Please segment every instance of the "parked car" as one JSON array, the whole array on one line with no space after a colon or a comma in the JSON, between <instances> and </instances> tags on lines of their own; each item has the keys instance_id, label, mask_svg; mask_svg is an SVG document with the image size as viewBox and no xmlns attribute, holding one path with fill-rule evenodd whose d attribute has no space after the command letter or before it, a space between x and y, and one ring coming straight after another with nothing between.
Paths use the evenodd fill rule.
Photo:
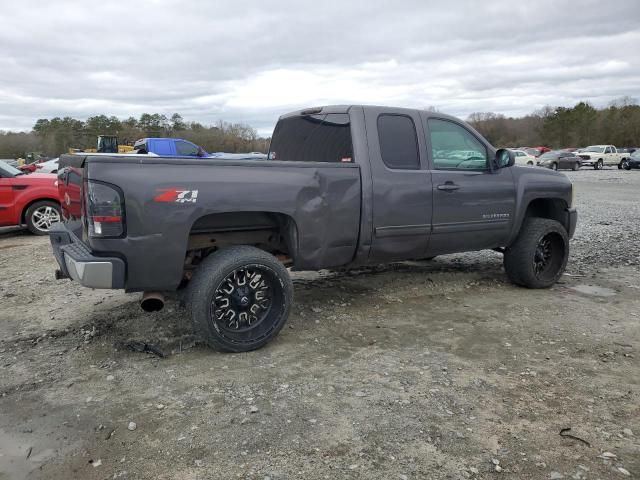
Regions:
<instances>
[{"instance_id":1,"label":"parked car","mask_svg":"<svg viewBox=\"0 0 640 480\"><path fill-rule=\"evenodd\" d=\"M188 284L186 295L196 330L211 347L237 352L259 348L274 338L285 324L293 299L293 286L286 267L298 270L317 270L425 258L448 253L492 249L503 252L506 273L513 283L530 288L547 288L556 282L564 271L577 219L571 182L564 174L514 165L515 155L506 149L495 150L474 128L453 117L423 110L368 106L331 106L298 111L280 117L273 133L268 161L169 158L77 155L63 155L60 160L59 196L85 206L78 215L64 213L65 222L54 227L50 239L59 267L56 278L69 277L87 287L144 291L142 307L148 310L163 308L162 293ZM474 153L461 159L446 153L459 151Z\"/></svg>"},{"instance_id":2,"label":"parked car","mask_svg":"<svg viewBox=\"0 0 640 480\"><path fill-rule=\"evenodd\" d=\"M623 168L627 170L636 169L640 169L640 150L636 149L632 154L630 154L629 158L626 160L624 162Z\"/></svg>"},{"instance_id":3,"label":"parked car","mask_svg":"<svg viewBox=\"0 0 640 480\"><path fill-rule=\"evenodd\" d=\"M140 154L153 154L161 156L176 156L199 157L207 157L208 153L200 147L186 140L173 138L144 138L137 140L134 144L134 151Z\"/></svg>"},{"instance_id":4,"label":"parked car","mask_svg":"<svg viewBox=\"0 0 640 480\"><path fill-rule=\"evenodd\" d=\"M35 172L37 169L39 164L35 163L29 163L31 164L27 164L19 165L17 168L21 171L26 174Z\"/></svg>"},{"instance_id":5,"label":"parked car","mask_svg":"<svg viewBox=\"0 0 640 480\"><path fill-rule=\"evenodd\" d=\"M523 151L529 155L536 157L540 156L541 155L541 151L535 148L531 147L518 147L515 149Z\"/></svg>"},{"instance_id":6,"label":"parked car","mask_svg":"<svg viewBox=\"0 0 640 480\"><path fill-rule=\"evenodd\" d=\"M38 165L38 171L41 173L49 173L56 174L58 170L58 166L59 158L55 158L53 159L45 162Z\"/></svg>"},{"instance_id":7,"label":"parked car","mask_svg":"<svg viewBox=\"0 0 640 480\"><path fill-rule=\"evenodd\" d=\"M628 153L621 153L612 145L593 145L585 148L579 155L582 161L582 166L592 166L597 170L601 169L605 166L616 166L620 169L622 169L624 160L628 159L629 155Z\"/></svg>"},{"instance_id":8,"label":"parked car","mask_svg":"<svg viewBox=\"0 0 640 480\"><path fill-rule=\"evenodd\" d=\"M552 149L548 147L544 146L539 146L534 148L539 151L541 155L548 152L552 151Z\"/></svg>"},{"instance_id":9,"label":"parked car","mask_svg":"<svg viewBox=\"0 0 640 480\"><path fill-rule=\"evenodd\" d=\"M515 154L515 163L518 165L531 166L535 166L537 160L535 156L529 154L523 150L515 149L510 150Z\"/></svg>"},{"instance_id":10,"label":"parked car","mask_svg":"<svg viewBox=\"0 0 640 480\"><path fill-rule=\"evenodd\" d=\"M207 158L216 158L233 160L248 159L266 159L267 155L258 152L244 153L223 153L225 152L210 153L206 152L203 148L193 143L186 140L174 138L144 138L134 142L134 150L140 154L148 154L160 156L174 156Z\"/></svg>"},{"instance_id":11,"label":"parked car","mask_svg":"<svg viewBox=\"0 0 640 480\"><path fill-rule=\"evenodd\" d=\"M537 164L538 166L548 168L553 170L564 169L578 170L581 166L581 159L571 152L560 150L543 153L538 159Z\"/></svg>"},{"instance_id":12,"label":"parked car","mask_svg":"<svg viewBox=\"0 0 640 480\"><path fill-rule=\"evenodd\" d=\"M18 164L17 160L13 159L0 159L0 162L3 162L9 165L17 168Z\"/></svg>"},{"instance_id":13,"label":"parked car","mask_svg":"<svg viewBox=\"0 0 640 480\"><path fill-rule=\"evenodd\" d=\"M22 225L26 223L28 230L37 235L46 235L53 224L61 220L61 210L58 195L57 179L56 175L36 173L26 175L18 169L0 161L0 226Z\"/></svg>"}]
</instances>

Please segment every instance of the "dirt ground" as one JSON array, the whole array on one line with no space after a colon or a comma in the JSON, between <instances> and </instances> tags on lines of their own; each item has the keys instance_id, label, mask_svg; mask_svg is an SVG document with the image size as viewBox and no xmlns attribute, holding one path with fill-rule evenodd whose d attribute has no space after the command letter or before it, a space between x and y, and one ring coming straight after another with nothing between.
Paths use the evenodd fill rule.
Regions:
<instances>
[{"instance_id":1,"label":"dirt ground","mask_svg":"<svg viewBox=\"0 0 640 480\"><path fill-rule=\"evenodd\" d=\"M439 257L430 262L412 262L345 273L294 273L296 301L289 322L276 341L261 350L245 354L221 354L208 350L193 337L187 313L171 300L162 312L146 315L138 306L139 295L85 289L71 282L53 280L55 265L47 240L16 231L0 235L0 478L80 479L456 479L460 478L569 479L640 478L640 172L585 171L568 174L575 181L580 218L567 273L551 290L524 290L507 283L500 253L485 252ZM138 350L148 343L166 354L165 358Z\"/></svg>"}]
</instances>

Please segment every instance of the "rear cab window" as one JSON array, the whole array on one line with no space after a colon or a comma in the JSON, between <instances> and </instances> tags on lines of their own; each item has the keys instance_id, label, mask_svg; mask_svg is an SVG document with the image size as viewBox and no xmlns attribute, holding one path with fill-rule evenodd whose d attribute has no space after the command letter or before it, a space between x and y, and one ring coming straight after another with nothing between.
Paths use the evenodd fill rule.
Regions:
<instances>
[{"instance_id":1,"label":"rear cab window","mask_svg":"<svg viewBox=\"0 0 640 480\"><path fill-rule=\"evenodd\" d=\"M268 159L273 160L316 162L349 163L353 162L353 151L350 120L348 114L328 113L330 114L319 114L295 116L282 119L277 124L271 141Z\"/></svg>"}]
</instances>

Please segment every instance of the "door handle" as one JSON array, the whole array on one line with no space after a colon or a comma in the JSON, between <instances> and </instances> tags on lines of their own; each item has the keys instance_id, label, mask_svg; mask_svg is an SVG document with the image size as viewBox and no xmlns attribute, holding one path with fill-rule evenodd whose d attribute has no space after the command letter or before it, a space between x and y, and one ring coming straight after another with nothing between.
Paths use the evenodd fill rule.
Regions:
<instances>
[{"instance_id":1,"label":"door handle","mask_svg":"<svg viewBox=\"0 0 640 480\"><path fill-rule=\"evenodd\" d=\"M437 188L438 190L447 191L454 191L459 189L461 187L451 182L445 182L445 184L438 185Z\"/></svg>"}]
</instances>

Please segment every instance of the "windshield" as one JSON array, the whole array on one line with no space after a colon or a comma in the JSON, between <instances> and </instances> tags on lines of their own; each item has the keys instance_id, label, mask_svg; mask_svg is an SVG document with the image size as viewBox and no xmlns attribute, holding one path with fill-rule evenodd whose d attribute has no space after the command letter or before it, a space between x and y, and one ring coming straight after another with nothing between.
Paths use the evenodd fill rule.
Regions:
<instances>
[{"instance_id":1,"label":"windshield","mask_svg":"<svg viewBox=\"0 0 640 480\"><path fill-rule=\"evenodd\" d=\"M583 149L583 152L590 152L603 153L604 151L604 147L598 146L590 146L585 149Z\"/></svg>"},{"instance_id":2,"label":"windshield","mask_svg":"<svg viewBox=\"0 0 640 480\"><path fill-rule=\"evenodd\" d=\"M5 162L4 161L0 161L0 169L2 172L3 176L9 176L13 177L22 174L22 172L18 169L11 166Z\"/></svg>"},{"instance_id":3,"label":"windshield","mask_svg":"<svg viewBox=\"0 0 640 480\"><path fill-rule=\"evenodd\" d=\"M635 150L631 155L631 157L636 158L640 158L640 150Z\"/></svg>"}]
</instances>

